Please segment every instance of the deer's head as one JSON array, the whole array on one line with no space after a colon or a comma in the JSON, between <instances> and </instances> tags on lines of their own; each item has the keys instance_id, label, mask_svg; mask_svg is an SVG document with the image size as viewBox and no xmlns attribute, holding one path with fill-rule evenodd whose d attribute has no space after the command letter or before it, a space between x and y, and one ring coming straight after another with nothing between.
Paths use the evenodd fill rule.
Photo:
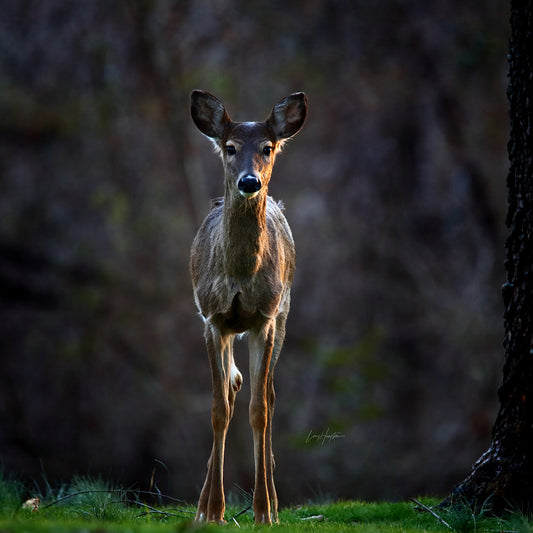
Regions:
<instances>
[{"instance_id":1,"label":"deer's head","mask_svg":"<svg viewBox=\"0 0 533 533\"><path fill-rule=\"evenodd\" d=\"M212 140L223 161L226 185L230 192L246 198L252 198L267 190L275 158L285 141L296 134L301 128L305 120L307 108L307 101L304 93L295 93L288 96L275 105L269 117L264 122L232 122L223 104L215 97L207 92L196 90L191 93L191 114L194 122L200 131Z\"/></svg>"}]
</instances>

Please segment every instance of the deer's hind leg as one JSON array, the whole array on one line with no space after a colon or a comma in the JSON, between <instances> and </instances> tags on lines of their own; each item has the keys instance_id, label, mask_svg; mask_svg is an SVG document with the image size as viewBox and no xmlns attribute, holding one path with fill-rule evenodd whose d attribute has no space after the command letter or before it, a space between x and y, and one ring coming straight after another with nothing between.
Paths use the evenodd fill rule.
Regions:
<instances>
[{"instance_id":1,"label":"deer's hind leg","mask_svg":"<svg viewBox=\"0 0 533 533\"><path fill-rule=\"evenodd\" d=\"M213 444L211 453L208 463L208 472L200 496L196 517L196 521L224 522L225 502L223 482L224 455L227 430L233 413L235 397L242 383L242 377L233 360L233 335L222 335L218 329L211 325L206 324L205 336L212 374L213 396L211 416L213 435Z\"/></svg>"}]
</instances>

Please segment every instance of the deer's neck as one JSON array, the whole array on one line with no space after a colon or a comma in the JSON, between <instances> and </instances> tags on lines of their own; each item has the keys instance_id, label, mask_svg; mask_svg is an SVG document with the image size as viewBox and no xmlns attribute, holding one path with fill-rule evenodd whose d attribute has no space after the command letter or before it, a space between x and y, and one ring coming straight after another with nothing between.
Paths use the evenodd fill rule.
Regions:
<instances>
[{"instance_id":1,"label":"deer's neck","mask_svg":"<svg viewBox=\"0 0 533 533\"><path fill-rule=\"evenodd\" d=\"M260 194L257 198L248 199L226 195L224 203L224 252L227 272L230 276L241 279L253 276L260 268L263 255L268 244L268 238L266 228L266 194Z\"/></svg>"}]
</instances>

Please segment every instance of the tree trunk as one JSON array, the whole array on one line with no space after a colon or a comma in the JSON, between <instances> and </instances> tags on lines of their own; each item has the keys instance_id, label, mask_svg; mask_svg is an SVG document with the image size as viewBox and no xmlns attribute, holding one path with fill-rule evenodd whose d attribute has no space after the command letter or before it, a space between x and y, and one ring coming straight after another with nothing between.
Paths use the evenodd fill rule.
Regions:
<instances>
[{"instance_id":1,"label":"tree trunk","mask_svg":"<svg viewBox=\"0 0 533 533\"><path fill-rule=\"evenodd\" d=\"M450 504L459 500L466 501L475 509L488 508L498 513L517 507L528 513L533 511L533 223L533 193L532 126L533 74L532 1L511 0L511 26L509 86L508 91L511 125L509 148L510 168L508 176L508 206L507 223L509 234L506 244L507 252L506 263L507 281L503 287L505 338L505 358L502 384L499 390L500 409L493 429L491 447L474 465L471 474L458 485L444 503Z\"/></svg>"}]
</instances>

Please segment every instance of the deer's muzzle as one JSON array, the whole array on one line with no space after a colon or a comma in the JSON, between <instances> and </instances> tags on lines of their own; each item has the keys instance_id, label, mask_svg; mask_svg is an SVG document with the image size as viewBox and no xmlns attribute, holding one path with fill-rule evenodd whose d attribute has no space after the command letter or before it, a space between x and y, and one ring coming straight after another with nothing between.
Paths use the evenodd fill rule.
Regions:
<instances>
[{"instance_id":1,"label":"deer's muzzle","mask_svg":"<svg viewBox=\"0 0 533 533\"><path fill-rule=\"evenodd\" d=\"M262 184L260 179L253 175L247 175L238 179L237 186L239 191L243 196L248 197L252 197L256 195L261 188Z\"/></svg>"}]
</instances>

